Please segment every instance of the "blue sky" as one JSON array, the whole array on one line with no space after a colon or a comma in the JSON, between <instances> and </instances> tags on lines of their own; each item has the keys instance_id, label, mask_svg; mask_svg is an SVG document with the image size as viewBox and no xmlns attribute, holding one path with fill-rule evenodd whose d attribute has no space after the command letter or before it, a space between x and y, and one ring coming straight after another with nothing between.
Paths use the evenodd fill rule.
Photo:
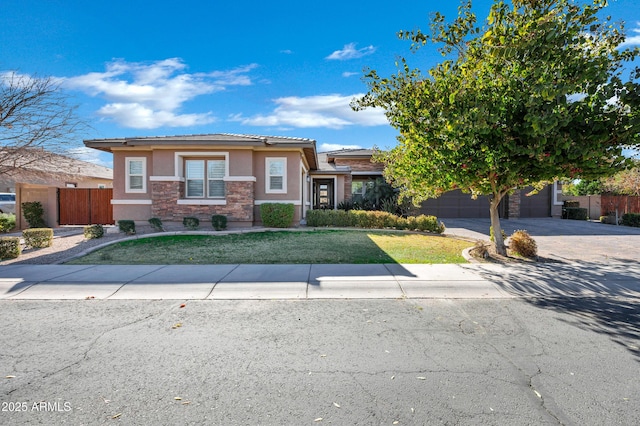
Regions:
<instances>
[{"instance_id":1,"label":"blue sky","mask_svg":"<svg viewBox=\"0 0 640 426\"><path fill-rule=\"evenodd\" d=\"M233 133L290 136L316 139L320 151L344 147L393 147L397 132L388 125L381 109L354 113L349 106L350 99L368 90L362 80L363 68L370 67L385 76L396 71L395 60L400 56L411 57L411 65L429 68L441 59L434 46L426 46L415 58L409 51L409 43L396 39L398 30L428 29L429 15L438 10L452 20L457 14L458 1L406 0L398 3L374 0L365 2L325 0L321 2L281 1L156 1L3 0L0 15L0 71L14 70L24 74L60 77L79 108L77 112L93 126L82 138L95 138L212 133ZM607 11L616 21L625 20L628 39L640 45L640 0L613 0ZM77 154L84 159L110 164L110 155L80 149ZM479 18L484 19L492 2L484 0L472 2ZM84 147L79 137L78 148Z\"/></svg>"}]
</instances>

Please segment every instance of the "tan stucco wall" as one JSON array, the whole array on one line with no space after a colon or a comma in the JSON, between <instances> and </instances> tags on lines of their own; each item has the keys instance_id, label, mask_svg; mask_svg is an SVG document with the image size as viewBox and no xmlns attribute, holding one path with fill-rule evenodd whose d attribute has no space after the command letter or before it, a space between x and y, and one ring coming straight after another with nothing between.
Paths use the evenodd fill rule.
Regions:
<instances>
[{"instance_id":1,"label":"tan stucco wall","mask_svg":"<svg viewBox=\"0 0 640 426\"><path fill-rule=\"evenodd\" d=\"M593 220L597 220L602 214L601 199L601 195L585 196L578 196L562 195L561 198L563 201L568 200L572 200L579 201L581 208L586 208L588 217ZM558 207L561 212L562 206L558 206Z\"/></svg>"},{"instance_id":2,"label":"tan stucco wall","mask_svg":"<svg viewBox=\"0 0 640 426\"><path fill-rule=\"evenodd\" d=\"M42 204L44 211L44 216L45 224L49 227L57 227L58 214L57 209L57 188L45 186L22 184L18 183L16 186L16 227L19 229L25 229L29 226L22 214L21 203L38 201Z\"/></svg>"},{"instance_id":3,"label":"tan stucco wall","mask_svg":"<svg viewBox=\"0 0 640 426\"><path fill-rule=\"evenodd\" d=\"M113 168L114 172L113 189L113 199L119 200L150 199L151 197L151 189L149 179L152 170L154 170L153 153L150 151L115 151L113 157ZM146 158L146 167L147 173L146 180L146 192L142 193L126 193L126 166L125 159L131 157L141 157Z\"/></svg>"},{"instance_id":4,"label":"tan stucco wall","mask_svg":"<svg viewBox=\"0 0 640 426\"><path fill-rule=\"evenodd\" d=\"M213 149L200 148L196 149L186 147L178 149L156 149L151 152L152 158L152 167L148 171L150 176L176 176L180 174L175 169L175 152L204 153L229 153L229 168L230 176L253 176L253 151L245 149L231 149L222 147ZM115 162L122 162L122 169L124 172L124 157L139 156L144 156L145 152L139 152L131 151L122 156L123 152L119 152L118 159L114 153L114 173L115 171Z\"/></svg>"},{"instance_id":5,"label":"tan stucco wall","mask_svg":"<svg viewBox=\"0 0 640 426\"><path fill-rule=\"evenodd\" d=\"M162 150L154 150L152 156L153 154L153 168L149 175L153 176L175 176L174 168L175 158L174 151Z\"/></svg>"},{"instance_id":6,"label":"tan stucco wall","mask_svg":"<svg viewBox=\"0 0 640 426\"><path fill-rule=\"evenodd\" d=\"M133 220L140 224L148 224L148 220L152 217L151 210L151 205L128 205L116 204L112 206L113 208L113 217L116 224L118 220Z\"/></svg>"},{"instance_id":7,"label":"tan stucco wall","mask_svg":"<svg viewBox=\"0 0 640 426\"><path fill-rule=\"evenodd\" d=\"M229 152L229 172L230 176L256 176L253 171L254 159L253 152L249 150L235 150Z\"/></svg>"},{"instance_id":8,"label":"tan stucco wall","mask_svg":"<svg viewBox=\"0 0 640 426\"><path fill-rule=\"evenodd\" d=\"M254 174L256 178L255 197L256 200L287 200L296 201L301 200L301 156L300 152L273 151L268 152L262 151L256 151L253 156ZM265 176L266 158L286 158L287 166L287 193L267 194Z\"/></svg>"},{"instance_id":9,"label":"tan stucco wall","mask_svg":"<svg viewBox=\"0 0 640 426\"><path fill-rule=\"evenodd\" d=\"M116 150L113 157L114 167L114 200L122 200L132 202L136 200L149 200L153 198L152 189L154 182L163 182L157 178L164 176L171 177L182 176L181 172L175 170L175 152L201 153L228 153L230 177L239 176L245 178L255 177L255 181L252 199L258 201L257 205L250 204L256 220L259 224L259 203L267 201L282 202L290 201L296 205L295 222L299 222L302 215L302 186L305 182L304 175L301 170L302 164L302 151L271 149L258 150L248 149L234 149L230 147L201 148L187 147L172 147L171 149L141 150ZM266 194L265 167L267 158L287 158L287 193ZM126 179L125 159L131 157L143 157L147 159L147 180L145 193L126 193L125 189ZM154 215L152 205L142 204L117 204L113 205L114 220L130 219L140 222L145 222ZM216 210L229 210L232 206L226 209L222 208L209 208L203 205L202 209L207 210L208 214ZM176 204L176 211L181 213L184 208ZM228 185L234 186L234 180L229 180ZM154 176L154 181L149 180L149 176ZM243 179L237 182L248 182Z\"/></svg>"}]
</instances>

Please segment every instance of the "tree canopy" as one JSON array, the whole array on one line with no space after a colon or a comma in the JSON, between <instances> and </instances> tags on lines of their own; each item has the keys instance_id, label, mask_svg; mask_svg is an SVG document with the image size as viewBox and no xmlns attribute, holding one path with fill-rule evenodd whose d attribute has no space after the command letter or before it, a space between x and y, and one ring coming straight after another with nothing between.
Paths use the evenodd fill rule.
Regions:
<instances>
[{"instance_id":1,"label":"tree canopy","mask_svg":"<svg viewBox=\"0 0 640 426\"><path fill-rule=\"evenodd\" d=\"M589 195L597 195L605 193L616 195L623 195L640 196L640 160L634 160L635 166L618 172L611 176L602 177L598 179L592 180L583 179L575 183L571 183L563 185L563 193L576 196Z\"/></svg>"},{"instance_id":2,"label":"tree canopy","mask_svg":"<svg viewBox=\"0 0 640 426\"><path fill-rule=\"evenodd\" d=\"M606 6L606 0L596 0L591 4L578 5L568 0L513 0L510 4L501 1L494 4L485 22L479 26L470 1L460 5L458 17L448 24L439 12L432 16L430 34L417 30L399 32L399 38L411 42L412 52L430 43L438 44L444 60L424 72L418 68L411 68L407 59L400 57L397 74L382 79L374 69L364 71L369 92L353 102L352 107L357 110L369 107L384 107L389 123L399 130L398 146L378 155L377 160L385 162L385 177L417 202L457 188L474 195L490 195L491 217L498 253L506 254L497 208L503 197L515 189L531 186L540 188L544 182L559 178L593 178L612 173L629 165L629 159L623 155L623 148L638 145L640 129L640 93L638 82L640 70L628 70L624 66L636 58L639 49L619 48L625 39L623 27L612 24L610 18L600 19L599 14Z\"/></svg>"}]
</instances>

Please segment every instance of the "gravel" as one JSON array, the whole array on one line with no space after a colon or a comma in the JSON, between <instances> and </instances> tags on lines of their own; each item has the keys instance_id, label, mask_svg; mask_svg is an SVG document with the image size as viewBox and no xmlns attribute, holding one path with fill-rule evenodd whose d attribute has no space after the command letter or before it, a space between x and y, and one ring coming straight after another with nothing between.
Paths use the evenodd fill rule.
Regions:
<instances>
[{"instance_id":1,"label":"gravel","mask_svg":"<svg viewBox=\"0 0 640 426\"><path fill-rule=\"evenodd\" d=\"M22 253L17 259L8 259L0 261L0 265L19 264L58 264L63 263L100 246L106 245L115 241L121 240L130 237L124 233L118 232L117 228L113 228L105 227L105 233L103 237L95 239L85 239L83 233L83 227L63 227L59 228L54 228L53 246L45 248L26 248L22 244ZM151 233L153 229L144 227L136 227L136 235ZM20 232L3 235L10 236L21 236Z\"/></svg>"}]
</instances>

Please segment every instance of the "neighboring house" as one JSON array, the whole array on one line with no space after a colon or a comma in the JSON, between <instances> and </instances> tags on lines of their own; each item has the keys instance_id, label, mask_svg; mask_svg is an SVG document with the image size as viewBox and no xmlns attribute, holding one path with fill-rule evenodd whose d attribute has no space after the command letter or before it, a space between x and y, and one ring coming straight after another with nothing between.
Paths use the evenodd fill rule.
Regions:
<instances>
[{"instance_id":1,"label":"neighboring house","mask_svg":"<svg viewBox=\"0 0 640 426\"><path fill-rule=\"evenodd\" d=\"M229 226L251 226L261 224L260 206L265 203L290 203L295 206L294 223L303 222L308 209L335 209L341 201L356 200L364 196L368 181L382 176L383 164L371 162L373 151L365 149L349 149L320 153L316 152L316 142L310 139L300 138L231 134L195 135L85 140L85 146L113 153L114 175L112 206L114 220L133 220L143 224L153 217L169 222L182 222L184 217L193 216L208 222L213 214L227 215ZM439 211L463 218L468 211L480 217L488 216L488 204L485 210L481 200L472 200L468 194L454 195L456 207L460 202L475 206L470 209L443 209L425 204L422 212L437 215ZM543 216L550 216L550 203L546 202ZM452 195L446 194L440 198L445 200ZM516 205L514 196L509 204Z\"/></svg>"},{"instance_id":2,"label":"neighboring house","mask_svg":"<svg viewBox=\"0 0 640 426\"><path fill-rule=\"evenodd\" d=\"M50 226L57 226L59 217L58 188L112 188L113 176L113 171L109 168L36 148L26 148L21 150L20 155L15 157L10 168L7 164L3 165L3 172L0 176L0 192L10 192L15 193L16 199L15 210L17 218L17 229L23 229L28 225L21 215L21 203L26 202L38 201L43 205L45 213L45 222ZM63 206L72 209L78 206Z\"/></svg>"},{"instance_id":3,"label":"neighboring house","mask_svg":"<svg viewBox=\"0 0 640 426\"><path fill-rule=\"evenodd\" d=\"M16 184L38 185L62 188L66 187L85 188L112 188L113 172L110 168L39 149L32 149L25 149L19 160L17 160L15 166L0 175L0 192L16 192Z\"/></svg>"}]
</instances>

